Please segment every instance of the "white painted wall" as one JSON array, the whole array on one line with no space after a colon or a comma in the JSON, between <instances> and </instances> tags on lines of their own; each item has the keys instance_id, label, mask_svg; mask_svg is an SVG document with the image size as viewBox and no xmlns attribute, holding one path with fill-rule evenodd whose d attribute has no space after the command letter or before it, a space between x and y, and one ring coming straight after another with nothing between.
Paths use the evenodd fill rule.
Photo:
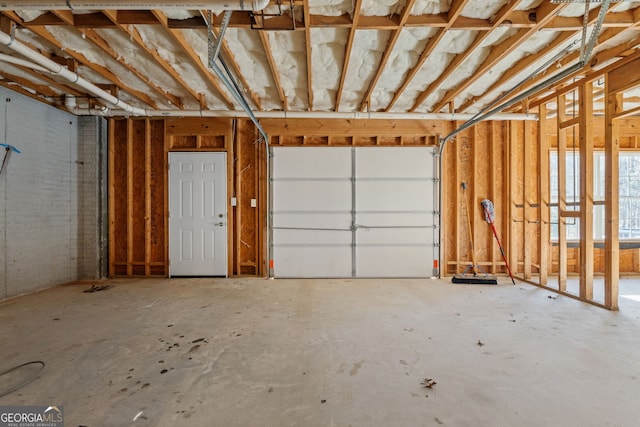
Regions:
<instances>
[{"instance_id":1,"label":"white painted wall","mask_svg":"<svg viewBox=\"0 0 640 427\"><path fill-rule=\"evenodd\" d=\"M35 291L71 281L99 277L98 224L98 166L98 128L105 126L97 119L92 117L80 118L38 102L4 88L0 88L0 142L16 146L22 153L12 155L0 178L0 300Z\"/></svg>"}]
</instances>

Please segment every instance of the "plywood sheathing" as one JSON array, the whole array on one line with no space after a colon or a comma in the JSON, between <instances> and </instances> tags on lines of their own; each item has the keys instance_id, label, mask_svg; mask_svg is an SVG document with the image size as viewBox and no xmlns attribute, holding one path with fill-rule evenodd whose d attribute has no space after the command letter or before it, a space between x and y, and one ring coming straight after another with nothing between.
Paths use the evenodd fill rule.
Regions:
<instances>
[{"instance_id":1,"label":"plywood sheathing","mask_svg":"<svg viewBox=\"0 0 640 427\"><path fill-rule=\"evenodd\" d=\"M484 198L493 201L495 212L495 225L506 252L509 248L505 241L506 229L509 223L504 204L507 187L505 177L505 163L509 160L506 151L508 141L507 122L496 122L484 122L461 133L445 147L443 163L443 257L444 261L443 272L448 275L460 273L471 264L471 238L473 242L476 264L486 272L505 274L506 268L489 224L487 223L480 203ZM471 221L471 237L468 230L467 216ZM463 181L467 186L465 192L461 191Z\"/></svg>"},{"instance_id":2,"label":"plywood sheathing","mask_svg":"<svg viewBox=\"0 0 640 427\"><path fill-rule=\"evenodd\" d=\"M259 275L261 271L260 266L261 247L263 243L260 239L260 225L261 219L257 205L260 190L259 175L259 148L262 144L255 127L249 120L238 120L236 132L235 155L235 193L237 200L237 205L235 209L236 228L234 234L237 238L235 275ZM252 200L256 200L256 206L252 207Z\"/></svg>"}]
</instances>

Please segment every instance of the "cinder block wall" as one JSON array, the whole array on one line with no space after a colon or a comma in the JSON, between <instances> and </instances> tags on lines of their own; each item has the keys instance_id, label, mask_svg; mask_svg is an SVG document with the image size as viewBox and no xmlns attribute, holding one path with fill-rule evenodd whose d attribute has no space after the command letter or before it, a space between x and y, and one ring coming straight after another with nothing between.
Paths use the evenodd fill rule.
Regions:
<instances>
[{"instance_id":1,"label":"cinder block wall","mask_svg":"<svg viewBox=\"0 0 640 427\"><path fill-rule=\"evenodd\" d=\"M100 137L98 130L105 127L102 120L92 117L80 118L46 105L4 88L0 88L0 142L16 146L22 152L12 154L0 177L0 300L80 279L99 277L99 240L98 203L99 193L98 177L99 145L95 143Z\"/></svg>"}]
</instances>

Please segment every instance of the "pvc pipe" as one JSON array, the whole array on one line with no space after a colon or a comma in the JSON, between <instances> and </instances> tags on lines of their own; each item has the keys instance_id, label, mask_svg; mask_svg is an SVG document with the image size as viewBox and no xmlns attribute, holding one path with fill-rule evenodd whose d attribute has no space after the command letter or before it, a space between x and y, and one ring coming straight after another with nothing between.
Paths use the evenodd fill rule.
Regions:
<instances>
[{"instance_id":1,"label":"pvc pipe","mask_svg":"<svg viewBox=\"0 0 640 427\"><path fill-rule=\"evenodd\" d=\"M60 65L16 40L12 36L0 31L0 43L38 65L44 68L52 74L59 76L80 87L97 97L119 109L123 110L123 112L142 116L146 115L146 110L132 106L128 104L88 81L82 78L77 74Z\"/></svg>"},{"instance_id":2,"label":"pvc pipe","mask_svg":"<svg viewBox=\"0 0 640 427\"><path fill-rule=\"evenodd\" d=\"M376 112L367 113L357 112L325 112L315 111L311 112L301 111L254 111L255 118L268 119L302 119L306 118L321 119L384 119L407 120L463 120L472 118L475 114L459 113L398 113ZM147 110L146 115L154 117L237 117L243 112L234 110L226 110L222 111L210 110L170 110ZM511 113L493 114L493 120L525 120L538 121L538 114Z\"/></svg>"},{"instance_id":3,"label":"pvc pipe","mask_svg":"<svg viewBox=\"0 0 640 427\"><path fill-rule=\"evenodd\" d=\"M10 63L16 65L27 67L37 71L49 73L49 70L37 64L9 55L0 52L0 61Z\"/></svg>"},{"instance_id":4,"label":"pvc pipe","mask_svg":"<svg viewBox=\"0 0 640 427\"><path fill-rule=\"evenodd\" d=\"M65 95L65 106L67 110L73 114L85 116L86 115L100 116L105 117L110 115L110 109L106 107L90 109L91 108L84 108L78 107L76 101L76 97L72 95Z\"/></svg>"},{"instance_id":5,"label":"pvc pipe","mask_svg":"<svg viewBox=\"0 0 640 427\"><path fill-rule=\"evenodd\" d=\"M173 0L137 1L124 0L114 1L66 0L10 0L0 2L0 10L74 10L78 9L91 10L101 9L102 10L150 10L154 9L171 10L198 9L207 9L221 8L225 10L252 10L257 11L266 8L269 4L269 0L185 0L179 1Z\"/></svg>"}]
</instances>

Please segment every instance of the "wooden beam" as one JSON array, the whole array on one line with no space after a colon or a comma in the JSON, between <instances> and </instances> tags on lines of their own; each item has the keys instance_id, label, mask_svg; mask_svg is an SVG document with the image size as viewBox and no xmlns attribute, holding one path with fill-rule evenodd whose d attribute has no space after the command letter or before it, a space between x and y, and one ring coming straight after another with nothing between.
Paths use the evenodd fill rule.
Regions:
<instances>
[{"instance_id":1,"label":"wooden beam","mask_svg":"<svg viewBox=\"0 0 640 427\"><path fill-rule=\"evenodd\" d=\"M609 74L611 80L609 89L611 93L619 93L634 87L640 85L640 78L638 72L640 68L640 57L630 62L611 71Z\"/></svg>"},{"instance_id":2,"label":"wooden beam","mask_svg":"<svg viewBox=\"0 0 640 427\"><path fill-rule=\"evenodd\" d=\"M526 56L520 60L506 71L502 75L499 79L495 82L481 95L475 96L470 98L458 108L458 111L463 112L480 100L488 93L490 93L504 85L524 71L528 70L539 61L541 57L543 57L549 53L554 51L569 41L575 35L568 32L562 32L545 48L540 52Z\"/></svg>"},{"instance_id":3,"label":"wooden beam","mask_svg":"<svg viewBox=\"0 0 640 427\"><path fill-rule=\"evenodd\" d=\"M48 85L36 83L29 79L12 74L5 71L0 71L0 75L5 81L9 81L14 82L24 88L32 90L36 96L40 95L46 97L56 97L60 96L60 93L56 91L51 89Z\"/></svg>"},{"instance_id":4,"label":"wooden beam","mask_svg":"<svg viewBox=\"0 0 640 427\"><path fill-rule=\"evenodd\" d=\"M557 161L558 183L558 222L557 226L558 232L558 287L559 291L565 292L567 285L567 254L566 221L562 213L566 211L566 174L567 176L566 164L567 130L557 127ZM566 120L566 112L564 108L559 108L557 114L558 124ZM557 97L557 105L562 106L566 105L566 95L563 94Z\"/></svg>"},{"instance_id":5,"label":"wooden beam","mask_svg":"<svg viewBox=\"0 0 640 427\"><path fill-rule=\"evenodd\" d=\"M365 120L335 119L261 119L262 126L268 134L278 135L307 136L369 136L373 135L388 136L421 136L430 135L435 136L444 134L446 121L396 120L375 119Z\"/></svg>"},{"instance_id":6,"label":"wooden beam","mask_svg":"<svg viewBox=\"0 0 640 427\"><path fill-rule=\"evenodd\" d=\"M618 310L619 286L619 264L620 260L619 243L619 163L620 141L619 129L613 116L622 109L622 99L621 95L610 89L611 82L611 76L609 72L605 77L605 90L607 94L607 102L605 108L605 263L605 275L604 279L605 289L605 306L613 310Z\"/></svg>"},{"instance_id":7,"label":"wooden beam","mask_svg":"<svg viewBox=\"0 0 640 427\"><path fill-rule=\"evenodd\" d=\"M550 177L549 154L549 143L547 135L547 128L548 124L546 103L539 107L538 135L539 153L538 188L540 201L539 207L540 231L539 253L540 273L540 285L546 286L548 281L548 269L551 249L550 240Z\"/></svg>"},{"instance_id":8,"label":"wooden beam","mask_svg":"<svg viewBox=\"0 0 640 427\"><path fill-rule=\"evenodd\" d=\"M560 11L567 6L567 3L559 4L554 4L547 1L543 3L536 9L537 21L535 27L519 29L517 33L501 43L497 46L493 46L489 55L478 68L474 71L473 76L467 79L446 93L432 109L434 112L440 111L448 102L452 100L470 86L495 65L516 49L533 34L541 28ZM415 110L415 105L412 110Z\"/></svg>"},{"instance_id":9,"label":"wooden beam","mask_svg":"<svg viewBox=\"0 0 640 427\"><path fill-rule=\"evenodd\" d=\"M93 29L85 29L82 32L87 40L88 40L135 75L138 78L146 84L158 94L166 99L172 105L180 109L185 109L182 100L177 96L170 93L152 81L149 77L147 72L143 72L132 66L117 52Z\"/></svg>"},{"instance_id":10,"label":"wooden beam","mask_svg":"<svg viewBox=\"0 0 640 427\"><path fill-rule=\"evenodd\" d=\"M593 300L594 251L593 223L594 193L594 170L593 159L594 155L593 132L593 85L590 81L580 86L579 96L580 100L579 150L580 154L580 270L580 297L587 300Z\"/></svg>"},{"instance_id":11,"label":"wooden beam","mask_svg":"<svg viewBox=\"0 0 640 427\"><path fill-rule=\"evenodd\" d=\"M185 39L181 30L173 29L169 28L167 18L161 10L152 10L153 14L174 41L189 58L191 62L200 73L203 78L221 97L228 109L232 110L236 108L227 94L222 88L219 82L212 74L207 65L203 63L199 55L195 52L193 48ZM202 108L206 107L206 100Z\"/></svg>"},{"instance_id":12,"label":"wooden beam","mask_svg":"<svg viewBox=\"0 0 640 427\"><path fill-rule=\"evenodd\" d=\"M491 33L491 31L483 31L478 34L472 43L463 53L457 54L454 58L436 80L431 83L426 89L419 94L415 101L411 111L415 111L428 97L459 69L460 65L465 62L486 39ZM491 28L494 29L501 25L509 14L517 7L520 1L509 2L502 7L496 15Z\"/></svg>"},{"instance_id":13,"label":"wooden beam","mask_svg":"<svg viewBox=\"0 0 640 427\"><path fill-rule=\"evenodd\" d=\"M334 109L335 111L339 111L346 78L350 62L350 59L357 27L360 17L360 13L362 2L364 0L357 0L354 6L353 19L345 49L345 55L336 98Z\"/></svg>"},{"instance_id":14,"label":"wooden beam","mask_svg":"<svg viewBox=\"0 0 640 427\"><path fill-rule=\"evenodd\" d=\"M289 111L288 101L285 95L281 84L279 71L275 60L272 53L268 36L266 31L261 30L257 30L267 59L272 77L276 87L277 92L279 96L283 110L285 111Z\"/></svg>"},{"instance_id":15,"label":"wooden beam","mask_svg":"<svg viewBox=\"0 0 640 427\"><path fill-rule=\"evenodd\" d=\"M371 80L360 104L359 110L364 111L366 107L370 107L371 100L371 96L380 78L381 77L392 54L402 31L402 28L406 22L414 5L416 0L408 0L403 10L399 23L398 29L393 30L375 74Z\"/></svg>"},{"instance_id":16,"label":"wooden beam","mask_svg":"<svg viewBox=\"0 0 640 427\"><path fill-rule=\"evenodd\" d=\"M150 277L151 273L151 265L152 229L151 219L152 213L152 193L151 184L152 176L151 147L153 142L151 136L151 122L147 117L144 121L145 125L144 150L145 150L144 179L144 203L144 226L145 230L144 235L144 243L145 251L144 255L145 275Z\"/></svg>"},{"instance_id":17,"label":"wooden beam","mask_svg":"<svg viewBox=\"0 0 640 427\"><path fill-rule=\"evenodd\" d=\"M388 106L383 110L389 112L421 69L424 64L431 55L436 47L441 42L447 31L453 24L460 15L465 6L469 0L454 0L452 3L448 13L447 19L448 19L447 25L439 29L437 33L429 39L415 65L408 72L403 82L394 95Z\"/></svg>"},{"instance_id":18,"label":"wooden beam","mask_svg":"<svg viewBox=\"0 0 640 427\"><path fill-rule=\"evenodd\" d=\"M562 129L566 129L574 126L578 126L581 122L581 116L576 116L571 119L558 123L558 128ZM565 106L561 107L564 108L564 107Z\"/></svg>"},{"instance_id":19,"label":"wooden beam","mask_svg":"<svg viewBox=\"0 0 640 427\"><path fill-rule=\"evenodd\" d=\"M126 140L127 148L127 166L126 189L124 189L127 195L126 214L126 240L127 256L126 254L127 266L127 276L131 276L133 273L133 248L134 233L133 208L133 175L134 171L133 154L133 121L127 118L127 136Z\"/></svg>"},{"instance_id":20,"label":"wooden beam","mask_svg":"<svg viewBox=\"0 0 640 427\"><path fill-rule=\"evenodd\" d=\"M517 136L517 129L521 122L517 121L510 121L508 125L509 127L509 136L507 144L506 160L507 178L507 194L509 206L509 220L507 230L507 238L509 249L508 254L510 267L515 276L519 271L519 262L518 264L520 244L517 244L523 240L517 234L516 224L517 218L517 184L521 168L518 167L518 159L521 153L516 149L522 145Z\"/></svg>"},{"instance_id":21,"label":"wooden beam","mask_svg":"<svg viewBox=\"0 0 640 427\"><path fill-rule=\"evenodd\" d=\"M64 52L72 58L97 73L105 79L116 85L122 90L129 93L146 104L153 108L157 108L156 104L146 93L132 88L124 84L112 71L105 67L94 63L85 57L81 52L77 52L64 46L50 33L43 27L33 26L28 29L41 37L54 46Z\"/></svg>"},{"instance_id":22,"label":"wooden beam","mask_svg":"<svg viewBox=\"0 0 640 427\"><path fill-rule=\"evenodd\" d=\"M114 244L116 236L114 223L115 223L115 166L115 156L116 152L115 143L115 120L111 118L108 121L108 132L107 136L108 142L108 154L107 159L108 167L107 173L108 175L107 180L108 192L107 197L108 201L107 205L108 213L108 242L110 246ZM109 277L113 277L115 274L115 264L116 260L115 253L116 251L111 246L111 250L108 250L109 262Z\"/></svg>"},{"instance_id":23,"label":"wooden beam","mask_svg":"<svg viewBox=\"0 0 640 427\"><path fill-rule=\"evenodd\" d=\"M535 164L530 155L530 149L532 141L531 133L533 125L531 121L524 121L523 159L523 237L522 239L525 243L523 249L523 262L524 260L523 274L525 279L530 280L532 276L532 262L533 242L529 237L529 233L531 226L529 222L531 206L531 194L530 185L532 170L535 168L529 167Z\"/></svg>"},{"instance_id":24,"label":"wooden beam","mask_svg":"<svg viewBox=\"0 0 640 427\"><path fill-rule=\"evenodd\" d=\"M118 25L118 28L127 34L134 43L146 53L151 56L157 65L171 76L181 87L197 101L199 101L199 95L166 60L163 59L156 50L147 46L142 37L136 28L131 28L124 25Z\"/></svg>"},{"instance_id":25,"label":"wooden beam","mask_svg":"<svg viewBox=\"0 0 640 427\"><path fill-rule=\"evenodd\" d=\"M312 56L311 32L310 25L309 0L304 0L303 5L303 10L305 30L306 57L307 77L308 108L308 111L313 111L313 70L312 63L313 65Z\"/></svg>"}]
</instances>

